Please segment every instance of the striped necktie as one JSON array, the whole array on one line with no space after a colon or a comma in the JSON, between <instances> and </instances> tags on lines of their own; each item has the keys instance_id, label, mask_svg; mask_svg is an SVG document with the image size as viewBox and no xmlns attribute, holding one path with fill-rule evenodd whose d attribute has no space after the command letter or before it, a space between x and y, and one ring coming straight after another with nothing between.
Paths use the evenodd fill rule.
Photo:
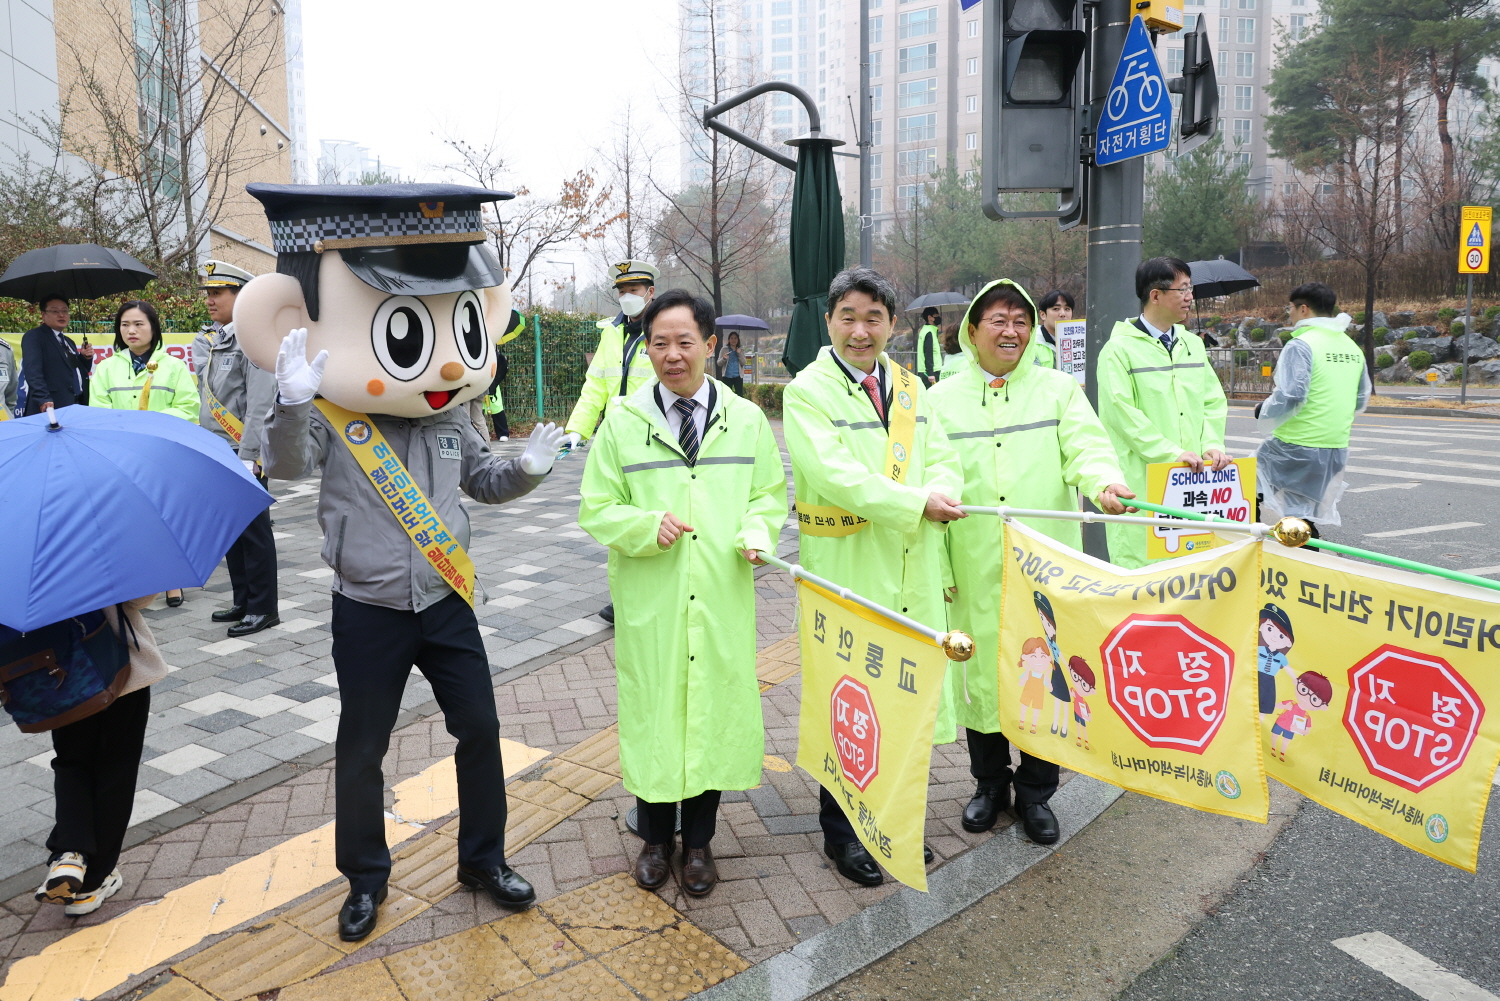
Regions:
<instances>
[{"instance_id":1,"label":"striped necktie","mask_svg":"<svg viewBox=\"0 0 1500 1001\"><path fill-rule=\"evenodd\" d=\"M695 400L678 398L673 405L680 417L679 444L689 466L694 466L698 455L699 441L694 415L697 404Z\"/></svg>"},{"instance_id":2,"label":"striped necktie","mask_svg":"<svg viewBox=\"0 0 1500 1001\"><path fill-rule=\"evenodd\" d=\"M884 421L885 417L883 402L877 377L873 374L866 377L861 383L870 398L879 417Z\"/></svg>"}]
</instances>

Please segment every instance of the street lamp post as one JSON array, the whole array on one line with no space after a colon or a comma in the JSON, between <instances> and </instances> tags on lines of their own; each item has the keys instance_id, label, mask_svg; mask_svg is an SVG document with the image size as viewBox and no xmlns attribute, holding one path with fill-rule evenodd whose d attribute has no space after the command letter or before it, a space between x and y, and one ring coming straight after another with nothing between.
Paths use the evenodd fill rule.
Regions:
<instances>
[{"instance_id":1,"label":"street lamp post","mask_svg":"<svg viewBox=\"0 0 1500 1001\"><path fill-rule=\"evenodd\" d=\"M545 263L564 264L569 266L571 270L571 291L570 295L571 305L571 312L577 313L576 302L576 266L574 262L551 259L547 259Z\"/></svg>"}]
</instances>

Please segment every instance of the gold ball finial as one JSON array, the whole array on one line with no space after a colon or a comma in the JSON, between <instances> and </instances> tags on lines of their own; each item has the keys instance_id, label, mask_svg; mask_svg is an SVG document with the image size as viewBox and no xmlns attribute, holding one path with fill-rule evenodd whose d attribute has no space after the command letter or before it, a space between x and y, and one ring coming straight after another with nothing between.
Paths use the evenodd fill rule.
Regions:
<instances>
[{"instance_id":1,"label":"gold ball finial","mask_svg":"<svg viewBox=\"0 0 1500 1001\"><path fill-rule=\"evenodd\" d=\"M153 373L157 370L158 366L158 362L152 361L145 366L148 373Z\"/></svg>"},{"instance_id":2,"label":"gold ball finial","mask_svg":"<svg viewBox=\"0 0 1500 1001\"><path fill-rule=\"evenodd\" d=\"M964 632L955 630L945 634L942 639L942 647L949 660L960 662L966 661L972 657L974 652L974 640Z\"/></svg>"},{"instance_id":3,"label":"gold ball finial","mask_svg":"<svg viewBox=\"0 0 1500 1001\"><path fill-rule=\"evenodd\" d=\"M1270 531L1271 536L1280 544L1292 548L1303 547L1311 539L1311 529L1307 522L1301 519L1293 517L1283 517L1277 521Z\"/></svg>"}]
</instances>

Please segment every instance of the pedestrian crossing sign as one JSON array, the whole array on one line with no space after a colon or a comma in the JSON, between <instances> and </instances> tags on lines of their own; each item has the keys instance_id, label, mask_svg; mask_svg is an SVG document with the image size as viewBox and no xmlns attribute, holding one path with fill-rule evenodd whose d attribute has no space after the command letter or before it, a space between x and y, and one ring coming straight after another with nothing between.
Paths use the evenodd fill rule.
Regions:
<instances>
[{"instance_id":1,"label":"pedestrian crossing sign","mask_svg":"<svg viewBox=\"0 0 1500 1001\"><path fill-rule=\"evenodd\" d=\"M1463 206L1461 211L1460 240L1458 274L1488 274L1489 266L1492 208L1488 206Z\"/></svg>"}]
</instances>

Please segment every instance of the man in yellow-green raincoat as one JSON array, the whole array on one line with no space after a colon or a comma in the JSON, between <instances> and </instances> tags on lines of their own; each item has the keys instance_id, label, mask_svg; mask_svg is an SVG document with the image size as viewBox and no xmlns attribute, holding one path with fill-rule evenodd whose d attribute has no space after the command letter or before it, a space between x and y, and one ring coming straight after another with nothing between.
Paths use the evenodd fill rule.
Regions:
<instances>
[{"instance_id":1,"label":"man in yellow-green raincoat","mask_svg":"<svg viewBox=\"0 0 1500 1001\"><path fill-rule=\"evenodd\" d=\"M1201 340L1181 326L1194 300L1189 265L1175 258L1158 257L1144 261L1136 270L1135 285L1143 309L1139 317L1117 322L1098 359L1098 413L1117 451L1128 488L1146 499L1147 464L1185 461L1198 473L1208 466L1219 471L1232 461L1223 449L1228 402ZM1147 565L1147 528L1125 524L1106 525L1111 562L1121 567L1136 568Z\"/></svg>"},{"instance_id":2,"label":"man in yellow-green raincoat","mask_svg":"<svg viewBox=\"0 0 1500 1001\"><path fill-rule=\"evenodd\" d=\"M891 362L883 352L892 330L896 293L893 283L871 269L853 268L836 275L829 289L827 321L831 344L787 386L783 396L784 433L793 468L801 563L806 569L939 631L947 628L942 593L942 532L947 523L965 516L958 508L963 468L913 374ZM863 885L877 885L884 879L873 858L863 847L837 801L823 789L820 816L826 852L843 876ZM935 743L956 740L951 702L955 673L950 668L934 737Z\"/></svg>"},{"instance_id":3,"label":"man in yellow-green raincoat","mask_svg":"<svg viewBox=\"0 0 1500 1001\"><path fill-rule=\"evenodd\" d=\"M621 762L625 787L638 797L638 829L644 842L633 876L643 888L656 889L669 879L676 806L681 803L684 858L681 878L684 891L697 897L710 893L718 878L710 846L720 791L752 789L761 782L765 740L756 670L756 611L752 567L761 552L773 552L787 511L785 474L776 440L762 411L704 374L713 350L715 313L711 304L680 289L658 296L643 314L643 333L657 380L625 398L602 425L589 456L581 489L579 525L609 549L609 579L616 606L616 661Z\"/></svg>"},{"instance_id":4,"label":"man in yellow-green raincoat","mask_svg":"<svg viewBox=\"0 0 1500 1001\"><path fill-rule=\"evenodd\" d=\"M971 305L960 327L960 343L970 363L930 393L931 406L963 461L963 498L970 505L1077 511L1079 488L1111 514L1124 510L1117 498L1134 496L1124 485L1110 440L1073 376L1033 364L1046 345L1038 334L1035 304L1019 285L1004 279L987 284ZM949 526L945 539L952 573L951 627L969 632L976 649L962 674L962 696L954 700L957 719L965 728L976 791L961 817L964 829L977 833L989 830L1010 803L1010 787L1014 784L1016 813L1029 839L1040 844L1054 844L1060 829L1047 801L1058 787L1059 766L1023 751L1019 769L1012 773L1009 740L1000 732L999 653L1000 599L1006 555L1001 520L991 517L972 517ZM1066 739L1070 712L1065 666L1055 656L1050 687L1054 711L1052 732ZM1078 522L1032 519L1025 524L1071 547L1082 548ZM1030 616L1030 595L1019 597L1017 615ZM1014 705L1014 689L1007 689L1006 712Z\"/></svg>"}]
</instances>

